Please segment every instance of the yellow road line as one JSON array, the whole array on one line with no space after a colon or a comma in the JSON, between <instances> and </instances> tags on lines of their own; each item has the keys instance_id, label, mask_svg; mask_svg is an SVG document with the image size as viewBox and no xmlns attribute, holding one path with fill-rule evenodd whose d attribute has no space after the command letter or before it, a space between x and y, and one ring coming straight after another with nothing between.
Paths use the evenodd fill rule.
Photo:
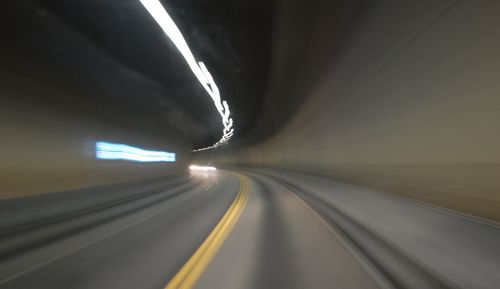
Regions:
<instances>
[{"instance_id":1,"label":"yellow road line","mask_svg":"<svg viewBox=\"0 0 500 289\"><path fill-rule=\"evenodd\" d=\"M237 196L229 208L216 226L205 240L190 258L171 280L163 289L189 289L193 287L199 279L231 231L242 212L248 200L250 192L250 187L248 178L240 174L233 174L240 180L240 187Z\"/></svg>"}]
</instances>

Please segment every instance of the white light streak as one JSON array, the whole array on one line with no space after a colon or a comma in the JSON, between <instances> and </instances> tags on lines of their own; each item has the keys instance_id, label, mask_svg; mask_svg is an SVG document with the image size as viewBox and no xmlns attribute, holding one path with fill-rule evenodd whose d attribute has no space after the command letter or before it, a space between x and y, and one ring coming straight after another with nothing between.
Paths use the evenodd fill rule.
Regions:
<instances>
[{"instance_id":1,"label":"white light streak","mask_svg":"<svg viewBox=\"0 0 500 289\"><path fill-rule=\"evenodd\" d=\"M191 170L208 171L213 171L218 170L214 167L208 166L206 166L190 165L189 168Z\"/></svg>"},{"instance_id":2,"label":"white light streak","mask_svg":"<svg viewBox=\"0 0 500 289\"><path fill-rule=\"evenodd\" d=\"M196 60L181 32L173 20L162 5L159 0L139 0L174 44L180 52L186 61L192 71L212 99L217 110L221 117L224 128L223 131L223 135L219 141L211 146L194 150L192 151L201 151L217 147L220 145L227 143L234 133L233 122L230 116L230 110L226 101L221 101L220 93L218 88L214 81L212 76L202 61L196 61Z\"/></svg>"},{"instance_id":3,"label":"white light streak","mask_svg":"<svg viewBox=\"0 0 500 289\"><path fill-rule=\"evenodd\" d=\"M120 144L104 142L100 141L96 143L95 151L96 150L96 159L117 160L126 160L142 162L176 162L176 153L157 151L152 151L146 150L123 144Z\"/></svg>"}]
</instances>

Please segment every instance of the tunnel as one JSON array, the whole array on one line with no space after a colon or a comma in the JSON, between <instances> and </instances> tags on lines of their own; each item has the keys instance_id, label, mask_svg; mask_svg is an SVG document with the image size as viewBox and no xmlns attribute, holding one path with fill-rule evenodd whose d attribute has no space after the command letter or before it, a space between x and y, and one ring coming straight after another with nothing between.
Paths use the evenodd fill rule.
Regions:
<instances>
[{"instance_id":1,"label":"tunnel","mask_svg":"<svg viewBox=\"0 0 500 289\"><path fill-rule=\"evenodd\" d=\"M18 0L0 3L0 289L227 289L267 289L462 288L467 289L500 288L500 2L487 0Z\"/></svg>"}]
</instances>

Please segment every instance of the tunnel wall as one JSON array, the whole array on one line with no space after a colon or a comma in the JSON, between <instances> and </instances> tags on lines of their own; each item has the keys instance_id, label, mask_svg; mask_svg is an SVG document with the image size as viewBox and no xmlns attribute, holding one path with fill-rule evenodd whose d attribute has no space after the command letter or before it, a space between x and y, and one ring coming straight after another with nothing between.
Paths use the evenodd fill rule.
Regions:
<instances>
[{"instance_id":1,"label":"tunnel wall","mask_svg":"<svg viewBox=\"0 0 500 289\"><path fill-rule=\"evenodd\" d=\"M15 94L21 92L19 88L23 86L27 89L22 89L25 94L50 93L64 93L64 91L48 88L45 84L26 82L19 77L13 78L11 74L0 73L3 85L2 100L0 108L0 199L98 186L184 173L188 156L187 147L191 147L184 137L167 133L157 138L139 132L78 116L68 113L63 108L52 106L34 105L30 99L23 98ZM177 159L175 163L145 163L117 160L96 160L95 145L97 140L125 144L145 149L175 152Z\"/></svg>"},{"instance_id":2,"label":"tunnel wall","mask_svg":"<svg viewBox=\"0 0 500 289\"><path fill-rule=\"evenodd\" d=\"M258 144L240 149L206 154L201 158L215 163L264 166L304 171L325 175L361 186L365 186L488 219L500 221L500 83L498 79L500 72L500 3L496 1L412 1L361 1L335 49L325 46L326 51L317 48L318 44L332 36L332 27L324 17L317 20L323 25L314 27L309 39L299 39L316 44L316 49L292 57L315 59L311 52L323 57L321 75L308 79L308 86L299 90L305 99L285 126L270 138ZM269 110L262 118L269 121L280 113L280 106L287 106L286 95ZM299 71L314 71L315 60L302 64ZM300 78L289 85L300 86ZM284 31L287 27L279 27L275 31Z\"/></svg>"},{"instance_id":3,"label":"tunnel wall","mask_svg":"<svg viewBox=\"0 0 500 289\"><path fill-rule=\"evenodd\" d=\"M1 19L4 23L1 29L4 39L0 46L0 165L0 198L4 198L84 188L184 173L191 144L193 124L188 113L168 94L176 92L164 87L145 74L141 73L128 63L103 46L91 35L84 33L85 29L67 20L37 1L21 1L7 8L12 12ZM113 160L96 160L95 141L105 141L129 145L149 150L176 152L176 163L143 163ZM17 14L27 16L22 19L15 18ZM98 22L89 21L90 26Z\"/></svg>"}]
</instances>

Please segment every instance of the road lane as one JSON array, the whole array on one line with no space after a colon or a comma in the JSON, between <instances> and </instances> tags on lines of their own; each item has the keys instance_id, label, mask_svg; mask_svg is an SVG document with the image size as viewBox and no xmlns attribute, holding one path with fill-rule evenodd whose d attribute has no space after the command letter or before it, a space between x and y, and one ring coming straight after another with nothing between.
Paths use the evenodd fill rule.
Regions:
<instances>
[{"instance_id":1,"label":"road lane","mask_svg":"<svg viewBox=\"0 0 500 289\"><path fill-rule=\"evenodd\" d=\"M499 281L495 272L500 271L500 257L496 249L500 241L500 231L497 225L388 195L310 175L266 169L236 170L199 173L183 182L159 181L123 186L116 190L93 191L88 200L83 192L47 196L54 202L43 208L44 200L9 200L12 211L3 213L10 221L0 222L0 289L135 288L157 289L168 288L264 288L495 288ZM23 215L31 209L22 204L43 204L34 209L34 215ZM8 208L8 203L0 202L0 208ZM181 283L174 280L182 272ZM71 199L84 201L71 205ZM54 203L63 207L53 211ZM20 225L21 231L11 223Z\"/></svg>"},{"instance_id":2,"label":"road lane","mask_svg":"<svg viewBox=\"0 0 500 289\"><path fill-rule=\"evenodd\" d=\"M500 281L500 252L498 248L500 241L500 227L495 223L389 194L347 184L326 178L295 172L266 169L258 169L259 174L267 175L296 193L313 207L329 224L338 233L346 239L355 253L366 259L369 264L394 286L398 288L497 288Z\"/></svg>"},{"instance_id":3,"label":"road lane","mask_svg":"<svg viewBox=\"0 0 500 289\"><path fill-rule=\"evenodd\" d=\"M371 275L340 241L331 233L329 228L302 202L291 192L276 182L262 175L246 174L252 178L252 195L246 210L226 243L198 283L196 288L326 288L380 288L380 280L375 276Z\"/></svg>"},{"instance_id":4,"label":"road lane","mask_svg":"<svg viewBox=\"0 0 500 289\"><path fill-rule=\"evenodd\" d=\"M73 240L74 235L64 237L62 242L72 239L70 244L49 244L49 250L45 247L18 256L25 261L22 265L32 266L37 264L26 264L31 260L38 262L36 258L32 260L31 255L46 257L51 261L1 284L0 288L111 288L162 288L170 279L209 233L225 212L233 200L239 185L238 180L231 176L219 175L215 177L202 180L206 186L180 194L181 199L174 203L168 200L157 204L149 216L145 217L142 209L126 220L121 218L105 225L104 231L100 225L79 233L83 235ZM8 260L2 260L2 269L7 267L19 258ZM59 254L62 247L70 252L52 260L50 258ZM208 190L203 190L211 185Z\"/></svg>"},{"instance_id":5,"label":"road lane","mask_svg":"<svg viewBox=\"0 0 500 289\"><path fill-rule=\"evenodd\" d=\"M203 274L206 269L224 242L238 220L245 207L249 197L251 189L248 178L240 174L234 173L231 174L238 178L240 185L238 193L233 202L227 211L205 240L184 265L165 287L165 289L191 289Z\"/></svg>"}]
</instances>

